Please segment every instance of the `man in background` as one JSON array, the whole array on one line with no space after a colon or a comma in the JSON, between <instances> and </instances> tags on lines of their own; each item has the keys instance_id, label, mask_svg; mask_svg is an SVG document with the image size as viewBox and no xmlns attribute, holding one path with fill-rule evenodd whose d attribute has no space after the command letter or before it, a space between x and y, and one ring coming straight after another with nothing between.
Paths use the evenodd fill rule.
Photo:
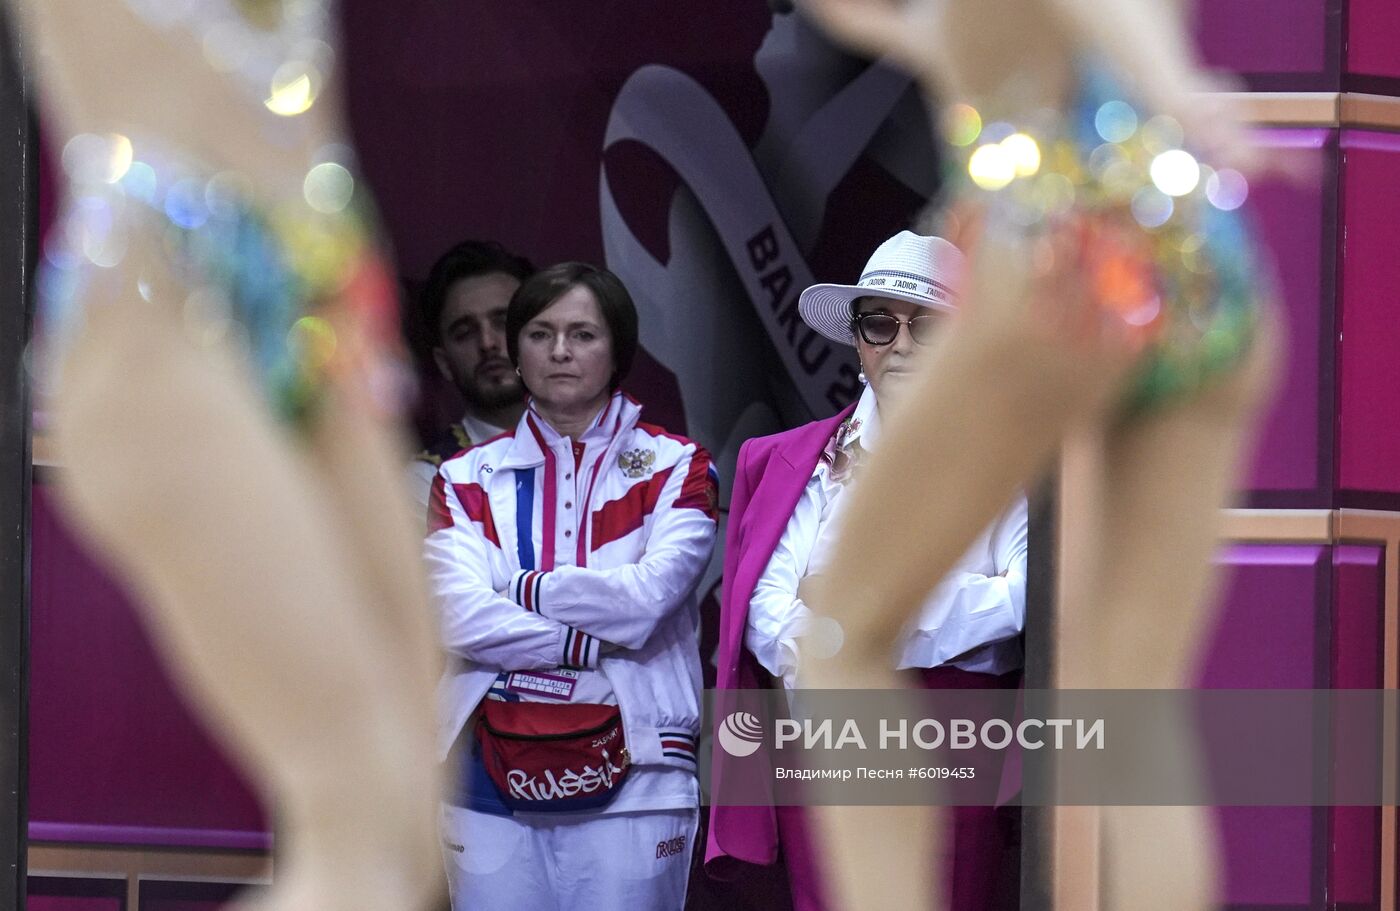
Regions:
<instances>
[{"instance_id":1,"label":"man in background","mask_svg":"<svg viewBox=\"0 0 1400 911\"><path fill-rule=\"evenodd\" d=\"M431 484L441 462L459 452L516 426L524 409L524 392L518 376L506 354L505 319L508 302L521 283L536 271L531 263L494 242L466 241L451 247L433 265L420 299L422 323L429 337L432 360L443 377L460 392L466 412L416 456L410 466L414 496L426 515Z\"/></svg>"}]
</instances>

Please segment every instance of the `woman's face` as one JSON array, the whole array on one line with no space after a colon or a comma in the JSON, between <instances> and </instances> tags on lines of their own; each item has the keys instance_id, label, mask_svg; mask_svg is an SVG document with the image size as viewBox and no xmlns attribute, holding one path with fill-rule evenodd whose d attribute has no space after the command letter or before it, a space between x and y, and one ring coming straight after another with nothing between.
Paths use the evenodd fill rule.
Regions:
<instances>
[{"instance_id":1,"label":"woman's face","mask_svg":"<svg viewBox=\"0 0 1400 911\"><path fill-rule=\"evenodd\" d=\"M863 371L879 402L886 401L887 397L898 395L902 387L907 384L915 368L915 357L920 347L912 338L910 326L901 324L893 340L889 344L875 345L866 341L858 328L855 333L856 345ZM892 316L906 323L914 317L938 319L933 310L905 300L880 297L865 297L858 302L856 312L858 316L877 313Z\"/></svg>"},{"instance_id":2,"label":"woman's face","mask_svg":"<svg viewBox=\"0 0 1400 911\"><path fill-rule=\"evenodd\" d=\"M601 405L610 394L610 381L615 369L611 334L596 298L588 288L578 285L567 291L524 326L519 337L519 366L523 380L539 408L545 411L574 412Z\"/></svg>"}]
</instances>

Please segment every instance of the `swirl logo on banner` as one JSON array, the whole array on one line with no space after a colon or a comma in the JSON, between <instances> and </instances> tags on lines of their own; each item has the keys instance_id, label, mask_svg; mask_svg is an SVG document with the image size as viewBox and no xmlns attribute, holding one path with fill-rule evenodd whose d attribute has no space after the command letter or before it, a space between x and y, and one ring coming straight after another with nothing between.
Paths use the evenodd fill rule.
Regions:
<instances>
[{"instance_id":1,"label":"swirl logo on banner","mask_svg":"<svg viewBox=\"0 0 1400 911\"><path fill-rule=\"evenodd\" d=\"M599 170L599 206L606 264L627 284L641 315L642 346L676 376L690 435L711 450L727 486L744 440L833 414L859 396L861 389L854 353L807 328L797 312L797 297L815 279L809 257L816 252L833 194L864 156L916 198L927 198L938 186L932 135L924 108L906 75L879 63L860 68L795 15L776 15L753 63L767 89L768 117L763 134L751 149L722 105L696 80L676 68L652 64L635 69L615 97L605 135L604 152L628 140L643 145L673 169L683 185L668 204L668 259L661 263L632 231L619 206L604 165ZM718 551L698 590L715 596L722 566ZM884 237L870 237L870 251Z\"/></svg>"},{"instance_id":2,"label":"swirl logo on banner","mask_svg":"<svg viewBox=\"0 0 1400 911\"><path fill-rule=\"evenodd\" d=\"M660 263L631 231L618 206L605 169L600 169L600 209L607 266L624 280L640 309L644 348L677 376L691 435L714 451L722 468L731 468L743 439L834 413L860 394L853 354L810 330L797 315L797 296L815 280L807 258L816 247L830 196L864 155L917 194L926 195L935 188L928 123L917 104L910 102L910 79L883 65L872 65L849 79L850 61L817 36L796 16L778 15L754 63L768 90L770 111L766 130L754 149L748 148L723 107L695 80L671 66L649 65L635 70L616 97L607 128L605 150L628 139L646 146L674 169L683 184L669 210L669 261ZM760 327L780 361L786 386L765 397L760 391L774 383L762 348L743 350L746 326Z\"/></svg>"}]
</instances>

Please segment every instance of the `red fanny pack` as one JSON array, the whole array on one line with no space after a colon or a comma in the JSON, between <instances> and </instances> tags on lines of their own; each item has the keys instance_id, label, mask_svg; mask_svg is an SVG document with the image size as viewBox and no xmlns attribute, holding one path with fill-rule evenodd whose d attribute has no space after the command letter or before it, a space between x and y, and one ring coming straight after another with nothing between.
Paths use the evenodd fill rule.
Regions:
<instances>
[{"instance_id":1,"label":"red fanny pack","mask_svg":"<svg viewBox=\"0 0 1400 911\"><path fill-rule=\"evenodd\" d=\"M596 809L613 800L631 768L619 707L599 704L562 704L488 701L483 703L476 729L481 758L503 804L513 810L544 812Z\"/></svg>"}]
</instances>

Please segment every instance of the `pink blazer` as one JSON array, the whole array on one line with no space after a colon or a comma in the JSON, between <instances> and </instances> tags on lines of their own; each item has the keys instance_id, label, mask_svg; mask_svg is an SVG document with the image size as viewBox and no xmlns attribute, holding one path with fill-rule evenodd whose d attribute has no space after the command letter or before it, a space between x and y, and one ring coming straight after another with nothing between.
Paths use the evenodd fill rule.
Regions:
<instances>
[{"instance_id":1,"label":"pink blazer","mask_svg":"<svg viewBox=\"0 0 1400 911\"><path fill-rule=\"evenodd\" d=\"M774 435L749 440L741 447L732 494L726 537L716 689L751 689L766 685L767 675L744 647L744 634L750 598L826 445L842 420L854 410L854 405L834 416ZM776 863L781 839L796 911L820 911L825 905L801 807L734 807L712 806L705 859L707 871L717 878L730 879L739 872L739 862L764 865ZM722 750L714 750L712 766L716 793L729 764Z\"/></svg>"}]
</instances>

